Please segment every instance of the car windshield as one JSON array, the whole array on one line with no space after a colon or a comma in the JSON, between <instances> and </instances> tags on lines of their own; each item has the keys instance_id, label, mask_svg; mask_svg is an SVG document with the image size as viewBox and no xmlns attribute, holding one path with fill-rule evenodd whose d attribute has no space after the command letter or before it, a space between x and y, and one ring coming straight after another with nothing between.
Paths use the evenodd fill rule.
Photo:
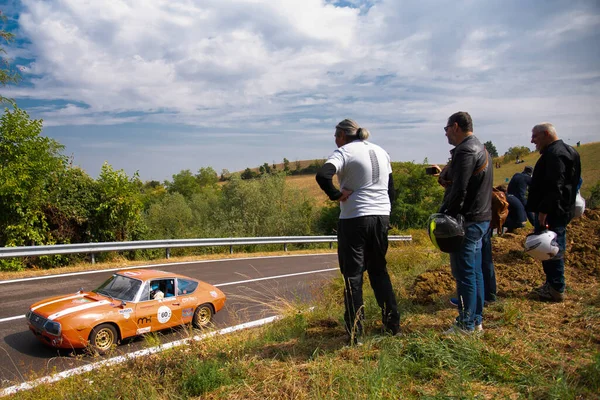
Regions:
<instances>
[{"instance_id":1,"label":"car windshield","mask_svg":"<svg viewBox=\"0 0 600 400\"><path fill-rule=\"evenodd\" d=\"M110 297L114 299L130 302L134 300L142 283L140 280L134 279L120 275L115 274L93 291L96 293Z\"/></svg>"}]
</instances>

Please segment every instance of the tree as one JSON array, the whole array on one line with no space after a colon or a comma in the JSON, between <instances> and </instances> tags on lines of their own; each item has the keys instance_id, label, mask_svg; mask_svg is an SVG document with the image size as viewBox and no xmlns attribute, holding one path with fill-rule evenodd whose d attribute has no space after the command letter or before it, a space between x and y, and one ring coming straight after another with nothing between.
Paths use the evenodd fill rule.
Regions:
<instances>
[{"instance_id":1,"label":"tree","mask_svg":"<svg viewBox=\"0 0 600 400\"><path fill-rule=\"evenodd\" d=\"M67 159L60 153L64 146L52 139L41 136L42 120L31 120L26 112L15 106L13 110L6 109L0 120L0 246L12 246L52 244L52 238L48 236L46 218L43 211L44 206L49 200L48 186L53 182L58 182L61 173L65 169Z\"/></svg>"},{"instance_id":2,"label":"tree","mask_svg":"<svg viewBox=\"0 0 600 400\"><path fill-rule=\"evenodd\" d=\"M220 177L220 181L225 181L229 179L231 174L229 170L227 169L222 169L222 171Z\"/></svg>"},{"instance_id":3,"label":"tree","mask_svg":"<svg viewBox=\"0 0 600 400\"><path fill-rule=\"evenodd\" d=\"M494 144L490 141L488 141L484 143L484 145L488 152L491 157L494 158L498 157L498 153L496 148Z\"/></svg>"},{"instance_id":4,"label":"tree","mask_svg":"<svg viewBox=\"0 0 600 400\"><path fill-rule=\"evenodd\" d=\"M96 183L96 204L93 210L93 221L92 226L93 240L101 242L110 241L118 241L137 240L144 229L141 216L142 204L139 188L141 184L137 173L130 179L123 170L115 171L108 163L104 163Z\"/></svg>"},{"instance_id":5,"label":"tree","mask_svg":"<svg viewBox=\"0 0 600 400\"><path fill-rule=\"evenodd\" d=\"M242 174L241 175L241 179L246 180L255 178L259 175L257 173L249 168L246 168Z\"/></svg>"},{"instance_id":6,"label":"tree","mask_svg":"<svg viewBox=\"0 0 600 400\"><path fill-rule=\"evenodd\" d=\"M192 212L183 195L179 193L173 193L165 196L158 202L151 205L146 215L146 222L152 239L177 239L191 237L189 233L192 220Z\"/></svg>"},{"instance_id":7,"label":"tree","mask_svg":"<svg viewBox=\"0 0 600 400\"><path fill-rule=\"evenodd\" d=\"M289 163L290 165L290 163L288 159L286 158L284 158L283 161L284 169L284 173L285 171L287 175L290 171Z\"/></svg>"},{"instance_id":8,"label":"tree","mask_svg":"<svg viewBox=\"0 0 600 400\"><path fill-rule=\"evenodd\" d=\"M82 243L90 241L90 216L96 202L95 191L96 183L87 173L78 167L69 166L63 170L58 172L55 179L52 179L47 189L49 197L43 208L44 213L48 222L48 230L57 243Z\"/></svg>"},{"instance_id":9,"label":"tree","mask_svg":"<svg viewBox=\"0 0 600 400\"><path fill-rule=\"evenodd\" d=\"M15 71L11 71L10 66L9 60L3 57L2 54L7 54L3 47L0 46L0 86L5 86L10 83L17 83L20 78L19 74ZM14 34L7 32L3 29L0 29L0 37L9 44L14 38ZM0 102L10 102L10 100L0 95ZM0 21L5 24L6 18L4 15L1 15L1 10L0 13Z\"/></svg>"},{"instance_id":10,"label":"tree","mask_svg":"<svg viewBox=\"0 0 600 400\"><path fill-rule=\"evenodd\" d=\"M531 151L528 147L524 146L514 146L516 147L511 147L505 152L503 162L509 162L517 159L518 156L521 160L525 156L530 155Z\"/></svg>"},{"instance_id":11,"label":"tree","mask_svg":"<svg viewBox=\"0 0 600 400\"><path fill-rule=\"evenodd\" d=\"M194 193L198 193L200 189L200 185L198 183L197 177L194 176L189 169L187 169L179 172L179 173L172 176L173 180L172 182L165 182L165 186L167 187L167 191L171 194L176 193L182 194L185 198L190 199Z\"/></svg>"},{"instance_id":12,"label":"tree","mask_svg":"<svg viewBox=\"0 0 600 400\"><path fill-rule=\"evenodd\" d=\"M200 187L211 186L216 185L219 179L217 174L215 170L211 167L203 167L198 170L196 177L198 183Z\"/></svg>"},{"instance_id":13,"label":"tree","mask_svg":"<svg viewBox=\"0 0 600 400\"><path fill-rule=\"evenodd\" d=\"M264 173L269 174L271 173L271 168L267 162L265 162L262 166L264 169Z\"/></svg>"},{"instance_id":14,"label":"tree","mask_svg":"<svg viewBox=\"0 0 600 400\"><path fill-rule=\"evenodd\" d=\"M394 184L396 188L396 199L392 205L392 210L390 220L391 224L395 225L401 229L424 227L431 213L435 213L442 202L444 192L441 186L437 183L436 178L425 174L426 161L422 164L417 164L410 162L392 163L393 171Z\"/></svg>"}]
</instances>

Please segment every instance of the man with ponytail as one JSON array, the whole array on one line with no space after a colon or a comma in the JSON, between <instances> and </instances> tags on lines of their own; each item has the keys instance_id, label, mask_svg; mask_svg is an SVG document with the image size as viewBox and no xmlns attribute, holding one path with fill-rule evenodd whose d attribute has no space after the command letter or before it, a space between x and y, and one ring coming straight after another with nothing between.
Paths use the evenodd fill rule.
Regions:
<instances>
[{"instance_id":1,"label":"man with ponytail","mask_svg":"<svg viewBox=\"0 0 600 400\"><path fill-rule=\"evenodd\" d=\"M357 344L363 329L364 309L362 288L363 284L363 274L366 270L378 304L382 310L383 328L393 336L399 333L399 314L396 299L386 265L386 255L388 247L388 234L391 205L395 194L393 184L390 157L381 147L367 141L370 135L369 131L350 119L345 119L336 126L335 135L335 142L338 148L332 153L316 175L318 184L331 200L340 202L340 214L338 224L338 256L340 269L345 281L344 299L345 307L345 327L349 337L350 344ZM334 186L332 179L337 173L340 189Z\"/></svg>"}]
</instances>

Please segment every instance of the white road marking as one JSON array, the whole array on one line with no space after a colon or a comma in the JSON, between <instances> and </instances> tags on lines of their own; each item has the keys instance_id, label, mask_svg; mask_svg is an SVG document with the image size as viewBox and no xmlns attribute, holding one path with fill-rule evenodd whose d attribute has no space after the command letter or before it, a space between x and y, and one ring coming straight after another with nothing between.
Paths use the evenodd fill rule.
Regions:
<instances>
[{"instance_id":1,"label":"white road marking","mask_svg":"<svg viewBox=\"0 0 600 400\"><path fill-rule=\"evenodd\" d=\"M339 268L330 268L326 269L311 271L297 273L274 276L259 278L252 279L240 281L231 282L212 285L218 287L234 285L238 284L254 282L273 279L284 278L303 275L317 273L326 272L335 270L339 270Z\"/></svg>"},{"instance_id":2,"label":"white road marking","mask_svg":"<svg viewBox=\"0 0 600 400\"><path fill-rule=\"evenodd\" d=\"M24 282L30 281L65 277L109 272L120 271L132 269L141 269L159 267L200 263L220 262L231 261L239 261L261 259L278 258L315 256L328 255L333 255L336 253L322 253L318 254L285 255L281 256L271 256L255 257L237 258L213 260L204 260L184 262L178 262L157 264L136 266L115 268L101 270L85 271L53 275L17 279L0 281L0 284L6 284Z\"/></svg>"},{"instance_id":3,"label":"white road marking","mask_svg":"<svg viewBox=\"0 0 600 400\"><path fill-rule=\"evenodd\" d=\"M0 322L4 322L18 319L25 318L25 315L19 315L21 316L8 317L0 320Z\"/></svg>"},{"instance_id":4,"label":"white road marking","mask_svg":"<svg viewBox=\"0 0 600 400\"><path fill-rule=\"evenodd\" d=\"M261 326L281 318L283 316L274 316L226 328L216 331L168 343L116 357L68 370L32 381L6 388L0 391L0 397L14 394L20 391L32 389L39 385L53 383L69 377L78 375L95 370L102 367L116 365L132 359L164 351L169 349L187 344L192 341L200 341L206 338L218 335L222 335L249 328Z\"/></svg>"},{"instance_id":5,"label":"white road marking","mask_svg":"<svg viewBox=\"0 0 600 400\"><path fill-rule=\"evenodd\" d=\"M336 267L337 268L320 269L322 270L311 271L289 274L258 278L239 281L222 283L213 285L213 286L218 287L227 286L246 283L250 283L260 281L290 277L310 274L317 273L328 272L340 269ZM17 316L4 318L0 319L0 323L22 318L25 318L25 314L20 316ZM90 304L95 304L94 302Z\"/></svg>"}]
</instances>

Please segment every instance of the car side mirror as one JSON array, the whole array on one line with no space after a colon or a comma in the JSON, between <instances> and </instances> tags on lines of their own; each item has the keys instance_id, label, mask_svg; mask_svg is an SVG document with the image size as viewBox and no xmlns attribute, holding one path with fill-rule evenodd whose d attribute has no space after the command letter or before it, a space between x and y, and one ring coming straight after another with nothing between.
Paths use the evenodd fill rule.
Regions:
<instances>
[{"instance_id":1,"label":"car side mirror","mask_svg":"<svg viewBox=\"0 0 600 400\"><path fill-rule=\"evenodd\" d=\"M126 301L122 300L120 305L122 306L120 307L125 307L127 305Z\"/></svg>"}]
</instances>

